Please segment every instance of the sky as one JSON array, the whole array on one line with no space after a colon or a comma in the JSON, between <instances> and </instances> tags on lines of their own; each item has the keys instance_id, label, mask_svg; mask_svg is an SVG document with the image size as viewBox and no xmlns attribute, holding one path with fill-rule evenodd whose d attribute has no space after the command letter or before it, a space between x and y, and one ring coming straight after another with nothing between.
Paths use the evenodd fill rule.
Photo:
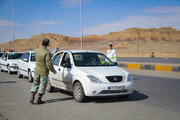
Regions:
<instances>
[{"instance_id":1,"label":"sky","mask_svg":"<svg viewBox=\"0 0 180 120\"><path fill-rule=\"evenodd\" d=\"M124 30L132 27L147 28L172 27L176 29L180 30L180 0L83 0L83 31L84 35L89 35L96 34L98 35L107 34L110 32L115 32ZM34 35L37 35L41 33L54 33L69 36L75 37L79 37L81 32L80 19L80 0L14 0L14 13L15 25L14 29L15 31L14 35L15 39L26 39ZM0 0L0 44L13 40L12 33L12 0Z\"/></svg>"}]
</instances>

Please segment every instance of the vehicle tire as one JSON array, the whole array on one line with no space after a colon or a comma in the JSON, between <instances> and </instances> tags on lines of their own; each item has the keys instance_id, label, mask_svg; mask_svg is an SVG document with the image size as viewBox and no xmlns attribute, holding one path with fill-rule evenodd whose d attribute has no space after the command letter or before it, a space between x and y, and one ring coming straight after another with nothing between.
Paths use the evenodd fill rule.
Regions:
<instances>
[{"instance_id":1,"label":"vehicle tire","mask_svg":"<svg viewBox=\"0 0 180 120\"><path fill-rule=\"evenodd\" d=\"M23 77L20 73L19 69L17 69L17 74L18 78L22 78Z\"/></svg>"},{"instance_id":2,"label":"vehicle tire","mask_svg":"<svg viewBox=\"0 0 180 120\"><path fill-rule=\"evenodd\" d=\"M86 101L85 100L85 96L83 88L80 82L76 82L73 87L73 94L75 101L80 102Z\"/></svg>"},{"instance_id":3,"label":"vehicle tire","mask_svg":"<svg viewBox=\"0 0 180 120\"><path fill-rule=\"evenodd\" d=\"M49 77L48 79L47 92L49 92L49 93L54 91L54 88L50 82L50 81Z\"/></svg>"},{"instance_id":4,"label":"vehicle tire","mask_svg":"<svg viewBox=\"0 0 180 120\"><path fill-rule=\"evenodd\" d=\"M3 72L4 70L3 71L2 66L0 66L0 72Z\"/></svg>"},{"instance_id":5,"label":"vehicle tire","mask_svg":"<svg viewBox=\"0 0 180 120\"><path fill-rule=\"evenodd\" d=\"M28 70L28 80L31 84L33 82L33 78L32 75L31 70Z\"/></svg>"},{"instance_id":6,"label":"vehicle tire","mask_svg":"<svg viewBox=\"0 0 180 120\"><path fill-rule=\"evenodd\" d=\"M10 68L9 64L7 67L8 71L9 76L11 73L12 73L10 69Z\"/></svg>"}]
</instances>

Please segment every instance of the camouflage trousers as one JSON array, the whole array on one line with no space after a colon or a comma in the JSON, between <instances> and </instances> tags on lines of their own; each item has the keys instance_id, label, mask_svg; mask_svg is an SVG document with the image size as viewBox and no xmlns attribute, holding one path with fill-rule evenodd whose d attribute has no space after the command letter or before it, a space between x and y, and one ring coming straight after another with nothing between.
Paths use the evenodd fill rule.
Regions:
<instances>
[{"instance_id":1,"label":"camouflage trousers","mask_svg":"<svg viewBox=\"0 0 180 120\"><path fill-rule=\"evenodd\" d=\"M31 92L36 93L43 95L45 94L46 89L48 82L48 76L43 76L35 74L34 77L34 81L32 85Z\"/></svg>"}]
</instances>

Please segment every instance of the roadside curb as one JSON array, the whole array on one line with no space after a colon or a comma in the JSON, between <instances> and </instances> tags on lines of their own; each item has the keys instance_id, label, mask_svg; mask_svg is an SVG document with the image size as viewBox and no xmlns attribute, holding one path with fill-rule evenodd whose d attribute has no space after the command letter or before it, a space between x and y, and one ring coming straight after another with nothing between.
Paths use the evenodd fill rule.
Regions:
<instances>
[{"instance_id":1,"label":"roadside curb","mask_svg":"<svg viewBox=\"0 0 180 120\"><path fill-rule=\"evenodd\" d=\"M130 68L131 69L135 69L150 70L162 71L175 72L180 72L180 65L176 66L178 65L167 65L153 64L143 64L129 63L118 63L118 66L123 67Z\"/></svg>"}]
</instances>

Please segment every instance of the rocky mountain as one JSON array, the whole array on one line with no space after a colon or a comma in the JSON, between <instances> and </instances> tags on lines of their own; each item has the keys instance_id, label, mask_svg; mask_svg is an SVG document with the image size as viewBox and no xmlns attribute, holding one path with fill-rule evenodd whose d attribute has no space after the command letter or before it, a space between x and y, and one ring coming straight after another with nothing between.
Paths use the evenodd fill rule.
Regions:
<instances>
[{"instance_id":1,"label":"rocky mountain","mask_svg":"<svg viewBox=\"0 0 180 120\"><path fill-rule=\"evenodd\" d=\"M151 28L147 29L137 28L132 28L117 32L111 32L111 33L99 36L97 35L84 36L83 39L83 43L84 49L90 50L94 50L102 52L106 55L106 51L108 48L108 43L111 42L114 44L114 48L117 50L118 56L123 57L148 57L150 56L152 52L154 52L156 57L180 57L180 31L172 28L170 27L163 27L159 28ZM50 47L52 48L55 47L59 47L61 51L62 50L67 49L80 49L80 38L78 37L73 37L65 36L57 34L49 33L41 33L40 35L36 35L31 37L27 39L16 39L15 42L15 47L16 51L25 51L28 49L35 49L42 45L41 44L41 43L44 38L49 38L51 41ZM12 45L12 42L8 42L3 44L2 45L1 43L0 48L7 49L11 49Z\"/></svg>"}]
</instances>

